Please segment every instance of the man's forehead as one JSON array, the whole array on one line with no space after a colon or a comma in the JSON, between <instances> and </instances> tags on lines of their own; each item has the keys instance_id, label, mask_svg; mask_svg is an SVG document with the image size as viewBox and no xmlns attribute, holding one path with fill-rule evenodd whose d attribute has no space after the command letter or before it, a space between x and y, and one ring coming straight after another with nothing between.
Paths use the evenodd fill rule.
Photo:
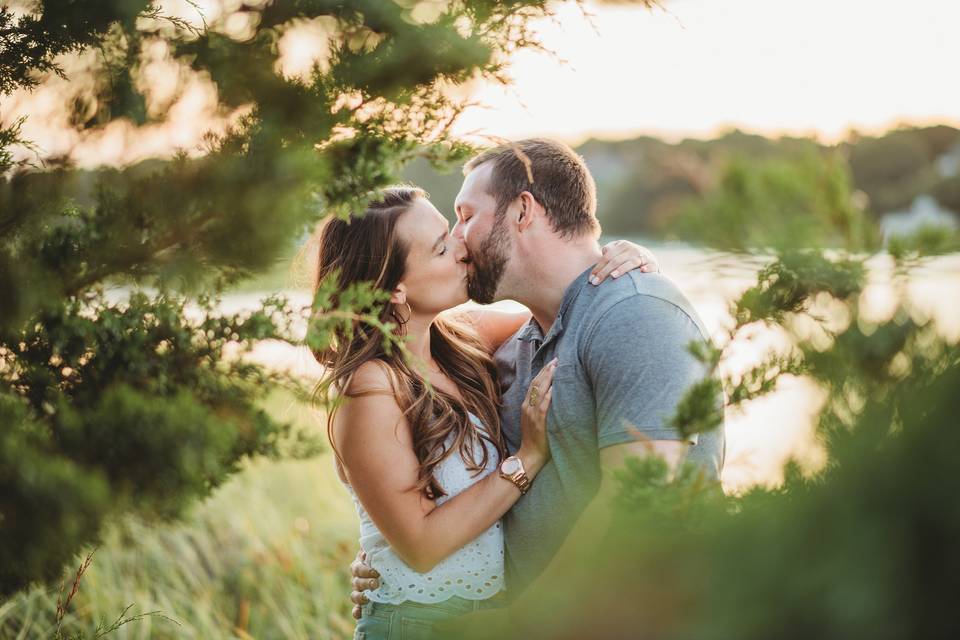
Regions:
<instances>
[{"instance_id":1,"label":"man's forehead","mask_svg":"<svg viewBox=\"0 0 960 640\"><path fill-rule=\"evenodd\" d=\"M465 177L463 183L455 201L457 206L465 204L474 204L476 200L493 197L488 192L487 187L492 167L491 163L485 163L470 171Z\"/></svg>"}]
</instances>

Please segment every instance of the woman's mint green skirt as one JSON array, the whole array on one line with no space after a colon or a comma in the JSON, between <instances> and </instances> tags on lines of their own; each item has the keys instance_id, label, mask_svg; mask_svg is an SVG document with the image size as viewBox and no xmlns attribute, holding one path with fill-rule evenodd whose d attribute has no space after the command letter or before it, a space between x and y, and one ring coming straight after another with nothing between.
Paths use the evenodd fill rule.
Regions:
<instances>
[{"instance_id":1,"label":"woman's mint green skirt","mask_svg":"<svg viewBox=\"0 0 960 640\"><path fill-rule=\"evenodd\" d=\"M455 628L455 622L457 618L472 612L503 607L505 603L505 593L501 592L492 598L484 600L470 600L458 597L452 597L442 602L426 604L408 601L398 604L369 602L361 607L362 615L358 622L354 638L358 640L430 640L451 637L445 629Z\"/></svg>"}]
</instances>

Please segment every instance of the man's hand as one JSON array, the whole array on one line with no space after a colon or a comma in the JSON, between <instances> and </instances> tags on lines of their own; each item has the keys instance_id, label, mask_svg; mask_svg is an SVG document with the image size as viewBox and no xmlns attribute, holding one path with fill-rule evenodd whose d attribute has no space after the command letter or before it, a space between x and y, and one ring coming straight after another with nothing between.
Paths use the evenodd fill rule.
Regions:
<instances>
[{"instance_id":1,"label":"man's hand","mask_svg":"<svg viewBox=\"0 0 960 640\"><path fill-rule=\"evenodd\" d=\"M360 549L355 559L351 564L352 584L353 591L351 593L350 599L353 604L352 613L353 618L357 620L361 619L361 606L369 601L364 592L370 590L376 590L379 586L379 573L366 563L366 553Z\"/></svg>"}]
</instances>

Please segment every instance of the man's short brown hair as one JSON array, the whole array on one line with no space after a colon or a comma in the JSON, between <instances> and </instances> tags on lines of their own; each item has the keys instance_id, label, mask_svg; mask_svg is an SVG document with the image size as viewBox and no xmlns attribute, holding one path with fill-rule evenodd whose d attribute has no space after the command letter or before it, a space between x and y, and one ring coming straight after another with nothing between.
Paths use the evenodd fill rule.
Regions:
<instances>
[{"instance_id":1,"label":"man's short brown hair","mask_svg":"<svg viewBox=\"0 0 960 640\"><path fill-rule=\"evenodd\" d=\"M487 191L497 199L497 217L503 216L507 208L523 191L529 191L544 208L554 231L564 238L570 239L589 234L599 236L600 227L596 217L596 187L593 178L581 157L564 143L544 138L532 138L506 144L485 151L468 161L464 167L464 175L487 162L494 164Z\"/></svg>"}]
</instances>

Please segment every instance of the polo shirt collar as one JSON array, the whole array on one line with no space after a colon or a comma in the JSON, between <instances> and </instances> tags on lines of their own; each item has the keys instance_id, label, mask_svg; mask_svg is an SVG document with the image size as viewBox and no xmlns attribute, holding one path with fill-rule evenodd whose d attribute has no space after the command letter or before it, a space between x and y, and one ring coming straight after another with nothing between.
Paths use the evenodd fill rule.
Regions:
<instances>
[{"instance_id":1,"label":"polo shirt collar","mask_svg":"<svg viewBox=\"0 0 960 640\"><path fill-rule=\"evenodd\" d=\"M534 317L531 317L526 325L517 336L518 341L519 340L530 342L536 340L542 340L543 336L540 328Z\"/></svg>"}]
</instances>

